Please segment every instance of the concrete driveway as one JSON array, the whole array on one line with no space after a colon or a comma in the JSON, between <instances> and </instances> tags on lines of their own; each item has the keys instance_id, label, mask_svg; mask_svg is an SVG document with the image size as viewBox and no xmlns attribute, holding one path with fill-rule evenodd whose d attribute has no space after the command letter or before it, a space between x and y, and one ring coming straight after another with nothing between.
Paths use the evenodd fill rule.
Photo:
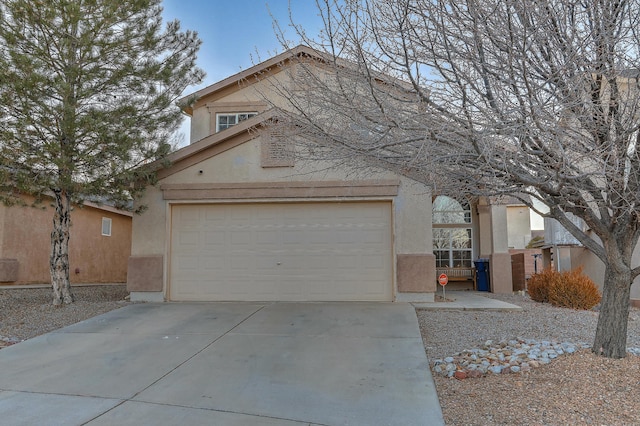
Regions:
<instances>
[{"instance_id":1,"label":"concrete driveway","mask_svg":"<svg viewBox=\"0 0 640 426\"><path fill-rule=\"evenodd\" d=\"M0 350L0 422L4 425L286 425L440 425L444 423L422 343L414 309L407 303L166 303L162 304L134 304L45 335Z\"/></svg>"}]
</instances>

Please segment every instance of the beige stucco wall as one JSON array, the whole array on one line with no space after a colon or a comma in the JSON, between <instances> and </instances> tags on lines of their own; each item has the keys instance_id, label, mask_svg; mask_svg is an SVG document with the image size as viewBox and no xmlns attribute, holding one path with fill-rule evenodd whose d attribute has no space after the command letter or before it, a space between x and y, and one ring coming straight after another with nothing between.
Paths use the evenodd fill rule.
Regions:
<instances>
[{"instance_id":1,"label":"beige stucco wall","mask_svg":"<svg viewBox=\"0 0 640 426\"><path fill-rule=\"evenodd\" d=\"M165 221L167 204L163 199L161 191L158 186L148 186L142 197L135 201L136 208L145 207L143 212L134 216L133 221L131 254L132 256L153 255L163 255L165 251Z\"/></svg>"},{"instance_id":2,"label":"beige stucco wall","mask_svg":"<svg viewBox=\"0 0 640 426\"><path fill-rule=\"evenodd\" d=\"M554 248L554 260L556 269L562 271L574 269L582 267L584 272L591 278L601 291L604 283L605 271L604 263L600 259L587 249L583 247L569 246L559 246ZM640 278L636 278L631 288L631 293L630 298L634 306L640 307ZM632 259L632 264L636 265L640 264L640 249L636 246ZM545 267L549 267L550 261L547 257L545 260ZM543 250L543 257L549 254L549 250Z\"/></svg>"},{"instance_id":3,"label":"beige stucco wall","mask_svg":"<svg viewBox=\"0 0 640 426\"><path fill-rule=\"evenodd\" d=\"M477 249L479 258L489 258L493 250L492 226L491 223L491 209L486 199L480 199L476 207L478 213L477 220L478 237L477 240Z\"/></svg>"},{"instance_id":4,"label":"beige stucco wall","mask_svg":"<svg viewBox=\"0 0 640 426\"><path fill-rule=\"evenodd\" d=\"M583 267L583 272L589 276L601 290L604 282L605 269L604 264L600 259L587 249L583 247L567 247L565 248L561 248L560 251L568 251L568 259L566 259L564 255L562 260L569 260L569 264L561 264L562 270L568 270L575 269L579 267Z\"/></svg>"},{"instance_id":5,"label":"beige stucco wall","mask_svg":"<svg viewBox=\"0 0 640 426\"><path fill-rule=\"evenodd\" d=\"M256 134L256 138L192 165L185 169L169 175L159 181L161 185L233 184L267 182L296 182L400 180L398 196L342 197L346 201L379 199L393 201L394 255L413 255L404 258L408 273L396 270L397 278L409 289L419 288L423 291L435 291L435 262L432 251L431 208L431 194L428 187L385 170L365 167L352 161L350 167L328 161L299 159L307 157L299 145L298 159L294 167L263 168L261 164L261 147L260 136ZM290 75L299 65L293 63L291 69L275 66L262 74L259 80L252 76L235 82L234 78L218 83L193 105L190 140L192 144L215 133L216 113L229 112L260 112L275 106L287 108L288 102L282 94L292 89ZM134 217L132 249L133 267L148 257L163 256L163 281L162 288L166 290L170 241L170 202L163 200L163 194L159 187L150 187L136 205L147 205L147 210L140 216ZM292 199L269 199L215 200L219 202L256 201L262 202L324 200L304 197ZM425 274L425 285L416 283L416 276ZM207 202L207 199L191 200L179 200L180 203ZM326 201L341 201L339 197L325 198Z\"/></svg>"},{"instance_id":6,"label":"beige stucco wall","mask_svg":"<svg viewBox=\"0 0 640 426\"><path fill-rule=\"evenodd\" d=\"M258 81L254 78L233 85L227 89L208 97L204 97L195 103L191 120L190 143L196 142L215 132L215 112L230 112L254 111L259 112L268 107L265 99L269 99L269 106L287 107L287 101L282 97L282 92L278 91L279 87L285 88L290 86L289 70L281 71L277 69L264 75L262 80ZM248 107L246 103L254 103L256 107ZM221 110L216 105L224 105Z\"/></svg>"},{"instance_id":7,"label":"beige stucco wall","mask_svg":"<svg viewBox=\"0 0 640 426\"><path fill-rule=\"evenodd\" d=\"M490 259L491 291L495 293L504 293L508 294L513 292L512 276L511 257L508 250L507 209L505 205L491 205L491 231L493 250Z\"/></svg>"},{"instance_id":8,"label":"beige stucco wall","mask_svg":"<svg viewBox=\"0 0 640 426\"><path fill-rule=\"evenodd\" d=\"M601 290L604 283L605 270L604 263L595 255L585 248L581 247L573 247L571 248L564 248L564 250L569 250L570 264L572 268L582 267L584 272L585 272ZM640 302L640 278L636 278L631 288L631 293L630 298L635 301ZM632 264L636 265L640 264L640 248L636 247L632 260ZM567 268L563 268L565 271Z\"/></svg>"},{"instance_id":9,"label":"beige stucco wall","mask_svg":"<svg viewBox=\"0 0 640 426\"><path fill-rule=\"evenodd\" d=\"M507 210L505 205L491 205L490 209L491 223L491 234L493 250L494 253L508 253L509 248L508 243L507 216Z\"/></svg>"},{"instance_id":10,"label":"beige stucco wall","mask_svg":"<svg viewBox=\"0 0 640 426\"><path fill-rule=\"evenodd\" d=\"M431 228L431 195L429 187L406 178L400 178L389 171L366 168L347 170L344 165L337 165L327 161L297 161L294 167L261 168L260 137L256 138L166 177L160 181L158 187L149 187L143 196L135 205L145 204L147 208L145 212L133 218L133 238L131 252L132 256L150 256L163 255L165 260L163 289L166 288L167 264L170 242L166 237L170 232L170 202L165 200L159 185L170 184L189 184L271 182L361 181L366 180L400 180L398 197L347 197L343 201L356 201L360 199L389 199L393 200L394 242L394 254L431 254L432 237ZM242 200L215 200L218 202L258 201L263 202L292 201L292 199L244 199ZM428 267L429 272L433 268L433 277L425 277L425 282L435 290L435 268ZM297 198L293 201L340 201L340 199ZM180 200L181 203L197 202L202 203L208 200Z\"/></svg>"},{"instance_id":11,"label":"beige stucco wall","mask_svg":"<svg viewBox=\"0 0 640 426\"><path fill-rule=\"evenodd\" d=\"M507 217L508 247L514 249L524 249L531 239L531 225L529 208L525 206L514 205L510 205L506 207Z\"/></svg>"},{"instance_id":12,"label":"beige stucco wall","mask_svg":"<svg viewBox=\"0 0 640 426\"><path fill-rule=\"evenodd\" d=\"M193 115L190 122L190 143L192 143L202 139L213 133L210 127L210 116L209 111L205 108L199 108L194 110Z\"/></svg>"},{"instance_id":13,"label":"beige stucco wall","mask_svg":"<svg viewBox=\"0 0 640 426\"><path fill-rule=\"evenodd\" d=\"M431 192L425 185L403 178L401 181L400 191L395 201L395 221L397 225L395 246L398 253L432 253L433 236L431 223L432 201Z\"/></svg>"},{"instance_id":14,"label":"beige stucco wall","mask_svg":"<svg viewBox=\"0 0 640 426\"><path fill-rule=\"evenodd\" d=\"M72 210L69 249L70 271L70 279L72 283L94 283L125 282L128 258L130 254L131 240L131 217L96 208L86 206L82 208L77 207ZM18 259L18 279L13 284L40 283L50 283L49 269L50 237L52 225L53 211L46 200L40 208L14 206L10 207L0 206L0 215L2 232L1 247L2 258ZM112 218L112 233L110 237L101 235L103 217Z\"/></svg>"}]
</instances>

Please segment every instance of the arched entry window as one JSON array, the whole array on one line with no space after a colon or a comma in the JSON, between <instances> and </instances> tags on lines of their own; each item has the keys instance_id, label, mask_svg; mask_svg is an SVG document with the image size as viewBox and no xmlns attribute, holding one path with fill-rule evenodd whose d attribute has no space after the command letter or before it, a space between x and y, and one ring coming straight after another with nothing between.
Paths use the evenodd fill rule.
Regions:
<instances>
[{"instance_id":1,"label":"arched entry window","mask_svg":"<svg viewBox=\"0 0 640 426\"><path fill-rule=\"evenodd\" d=\"M434 199L432 212L433 234L433 249L436 260L436 267L472 267L472 223L471 209L469 203L465 201L459 201L453 198L445 196L439 196Z\"/></svg>"}]
</instances>

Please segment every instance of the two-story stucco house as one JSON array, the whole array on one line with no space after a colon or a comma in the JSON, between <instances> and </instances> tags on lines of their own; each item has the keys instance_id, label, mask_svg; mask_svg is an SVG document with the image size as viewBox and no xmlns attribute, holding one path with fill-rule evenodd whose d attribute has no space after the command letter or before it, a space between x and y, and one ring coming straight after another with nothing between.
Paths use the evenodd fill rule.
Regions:
<instances>
[{"instance_id":1,"label":"two-story stucco house","mask_svg":"<svg viewBox=\"0 0 640 426\"><path fill-rule=\"evenodd\" d=\"M366 174L328 160L298 161L296 144L271 131L267 124L275 115L264 95L279 96L269 86L288 77L282 70L295 65L291 58L317 53L302 45L185 97L189 102L183 109L191 118L191 144L169 155L170 166L158 170L159 185L149 188L137 203L148 207L144 214L134 217L132 251L128 272L128 286L134 300L165 301L434 301L437 267L472 267L475 258L490 258L493 292L511 292L511 271L507 240L506 207L481 202L477 205L444 197L434 197L429 186L383 169L368 170Z\"/></svg>"}]
</instances>

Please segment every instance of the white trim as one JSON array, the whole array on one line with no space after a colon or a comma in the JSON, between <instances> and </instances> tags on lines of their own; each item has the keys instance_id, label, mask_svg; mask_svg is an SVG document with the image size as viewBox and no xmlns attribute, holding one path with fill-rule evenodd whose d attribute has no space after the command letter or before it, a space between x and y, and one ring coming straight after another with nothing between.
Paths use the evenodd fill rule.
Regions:
<instances>
[{"instance_id":1,"label":"white trim","mask_svg":"<svg viewBox=\"0 0 640 426\"><path fill-rule=\"evenodd\" d=\"M111 236L112 234L112 219L107 217L102 217L101 235L104 236Z\"/></svg>"},{"instance_id":2,"label":"white trim","mask_svg":"<svg viewBox=\"0 0 640 426\"><path fill-rule=\"evenodd\" d=\"M225 117L229 117L233 116L235 119L235 123L231 124L226 123L226 127L221 130L225 130L251 118L252 118L258 115L257 111L242 111L238 112L222 112L216 113L216 133L221 131L220 126L220 118L224 116ZM247 116L241 119L240 120L241 116Z\"/></svg>"}]
</instances>

